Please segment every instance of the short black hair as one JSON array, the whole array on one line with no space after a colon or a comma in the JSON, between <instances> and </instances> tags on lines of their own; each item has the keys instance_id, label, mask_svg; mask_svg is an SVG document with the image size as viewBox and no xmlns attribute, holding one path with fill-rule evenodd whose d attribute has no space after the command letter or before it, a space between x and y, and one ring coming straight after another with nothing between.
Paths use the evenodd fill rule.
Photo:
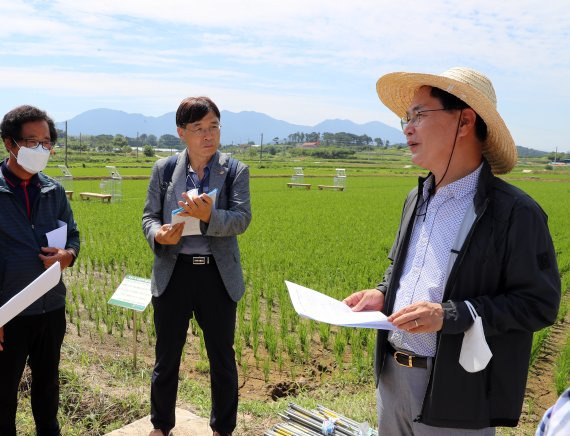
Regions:
<instances>
[{"instance_id":1,"label":"short black hair","mask_svg":"<svg viewBox=\"0 0 570 436\"><path fill-rule=\"evenodd\" d=\"M469 105L454 95L436 87L431 87L430 94L433 97L438 99L445 110L459 110L468 108L472 109ZM488 134L487 126L483 119L476 113L475 132L477 138L482 142L486 141Z\"/></svg>"},{"instance_id":2,"label":"short black hair","mask_svg":"<svg viewBox=\"0 0 570 436\"><path fill-rule=\"evenodd\" d=\"M199 121L206 116L209 112L213 112L220 121L220 111L214 102L208 97L200 96L202 97L189 97L184 99L179 106L176 113L176 126L182 128L187 124Z\"/></svg>"},{"instance_id":3,"label":"short black hair","mask_svg":"<svg viewBox=\"0 0 570 436\"><path fill-rule=\"evenodd\" d=\"M57 131L53 119L48 116L46 112L30 105L23 105L15 108L8 112L4 117L0 125L0 134L5 143L7 138L15 139L17 140L22 139L22 127L25 123L39 121L46 121L48 125L50 134L50 140L55 143L57 140Z\"/></svg>"}]
</instances>

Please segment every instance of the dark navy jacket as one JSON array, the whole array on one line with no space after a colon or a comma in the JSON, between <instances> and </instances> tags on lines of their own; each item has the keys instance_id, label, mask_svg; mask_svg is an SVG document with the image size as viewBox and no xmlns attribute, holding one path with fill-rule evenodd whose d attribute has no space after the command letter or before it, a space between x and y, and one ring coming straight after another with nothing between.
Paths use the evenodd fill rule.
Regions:
<instances>
[{"instance_id":1,"label":"dark navy jacket","mask_svg":"<svg viewBox=\"0 0 570 436\"><path fill-rule=\"evenodd\" d=\"M46 270L39 256L41 247L47 246L46 233L58 227L58 220L66 222L68 226L66 248L73 248L78 255L80 245L79 232L63 187L54 180L43 173L39 173L40 192L32 206L31 218L29 219L26 211L20 200L12 193L4 177L0 171L0 306L24 288ZM65 305L66 288L61 280L59 284L22 312L21 316L39 314L59 309Z\"/></svg>"}]
</instances>

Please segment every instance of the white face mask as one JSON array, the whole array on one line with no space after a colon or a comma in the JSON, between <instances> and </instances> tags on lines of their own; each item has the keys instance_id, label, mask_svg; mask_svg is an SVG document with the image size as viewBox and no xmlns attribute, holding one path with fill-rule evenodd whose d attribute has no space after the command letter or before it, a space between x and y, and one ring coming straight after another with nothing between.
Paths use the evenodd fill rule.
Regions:
<instances>
[{"instance_id":1,"label":"white face mask","mask_svg":"<svg viewBox=\"0 0 570 436\"><path fill-rule=\"evenodd\" d=\"M35 174L45 169L47 165L50 155L50 150L43 149L43 146L39 146L33 149L25 147L21 147L17 144L19 148L19 152L16 159L18 164L26 171L31 174Z\"/></svg>"}]
</instances>

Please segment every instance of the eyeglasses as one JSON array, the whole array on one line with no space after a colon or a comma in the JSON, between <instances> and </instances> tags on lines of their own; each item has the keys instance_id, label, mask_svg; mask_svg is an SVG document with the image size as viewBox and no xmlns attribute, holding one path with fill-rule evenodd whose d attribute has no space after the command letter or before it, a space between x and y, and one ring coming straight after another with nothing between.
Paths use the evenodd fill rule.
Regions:
<instances>
[{"instance_id":1,"label":"eyeglasses","mask_svg":"<svg viewBox=\"0 0 570 436\"><path fill-rule=\"evenodd\" d=\"M183 128L188 131L193 135L203 137L203 136L212 135L219 133L221 128L221 125L215 125L210 127L202 128L190 129L187 127Z\"/></svg>"},{"instance_id":2,"label":"eyeglasses","mask_svg":"<svg viewBox=\"0 0 570 436\"><path fill-rule=\"evenodd\" d=\"M18 142L13 138L14 142L19 146L23 145L24 147L32 149L36 149L41 145L44 150L51 150L55 144L53 141L39 141L35 139L29 138L22 138L19 140L24 142L22 144L18 144Z\"/></svg>"},{"instance_id":3,"label":"eyeglasses","mask_svg":"<svg viewBox=\"0 0 570 436\"><path fill-rule=\"evenodd\" d=\"M420 124L423 114L429 112L448 110L444 108L438 109L432 109L418 110L413 112L411 117L408 114L400 120L403 132L409 124L416 127Z\"/></svg>"}]
</instances>

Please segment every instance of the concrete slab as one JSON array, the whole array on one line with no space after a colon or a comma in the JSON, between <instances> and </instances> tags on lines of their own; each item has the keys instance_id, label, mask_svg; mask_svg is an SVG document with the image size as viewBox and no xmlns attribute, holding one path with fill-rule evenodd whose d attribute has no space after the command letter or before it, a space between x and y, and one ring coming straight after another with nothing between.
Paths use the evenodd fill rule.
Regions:
<instances>
[{"instance_id":1,"label":"concrete slab","mask_svg":"<svg viewBox=\"0 0 570 436\"><path fill-rule=\"evenodd\" d=\"M172 436L212 436L212 431L209 426L209 420L198 416L189 411L180 408L176 408L176 426L172 431ZM150 421L150 415L121 428L113 431L104 436L148 436L153 427Z\"/></svg>"}]
</instances>

